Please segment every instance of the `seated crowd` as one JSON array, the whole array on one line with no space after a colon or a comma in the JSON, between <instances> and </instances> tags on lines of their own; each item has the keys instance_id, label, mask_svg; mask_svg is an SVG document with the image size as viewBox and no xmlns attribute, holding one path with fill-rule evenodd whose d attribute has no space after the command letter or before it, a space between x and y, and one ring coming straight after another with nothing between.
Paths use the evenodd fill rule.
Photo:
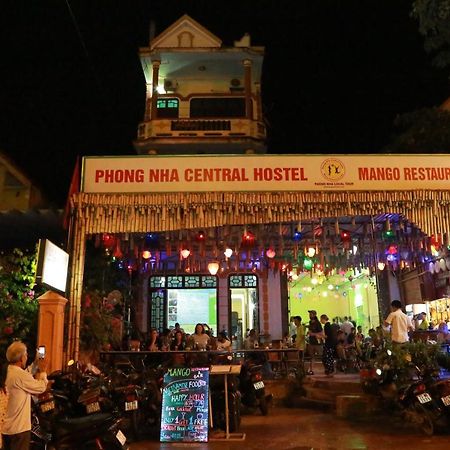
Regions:
<instances>
[{"instance_id":1,"label":"seated crowd","mask_svg":"<svg viewBox=\"0 0 450 450\"><path fill-rule=\"evenodd\" d=\"M190 334L184 331L180 324L176 323L173 329L166 329L160 334L157 329L152 328L148 334L147 338L143 338L136 333L133 335L128 344L128 349L132 350L155 351L178 351L201 350L231 350L231 342L225 331L220 332L216 338L207 324L198 323L195 327L194 333Z\"/></svg>"}]
</instances>

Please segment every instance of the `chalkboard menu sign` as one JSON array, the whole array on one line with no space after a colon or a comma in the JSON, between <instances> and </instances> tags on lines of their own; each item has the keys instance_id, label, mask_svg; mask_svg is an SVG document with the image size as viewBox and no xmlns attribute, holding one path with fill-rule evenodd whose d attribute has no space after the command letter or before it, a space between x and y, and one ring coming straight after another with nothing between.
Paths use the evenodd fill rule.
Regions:
<instances>
[{"instance_id":1,"label":"chalkboard menu sign","mask_svg":"<svg viewBox=\"0 0 450 450\"><path fill-rule=\"evenodd\" d=\"M208 412L209 372L209 368L193 368L179 367L177 368L169 368L167 372L164 376L164 381L162 405L160 441L163 442L178 441L191 442L197 441L204 442L208 442Z\"/></svg>"}]
</instances>

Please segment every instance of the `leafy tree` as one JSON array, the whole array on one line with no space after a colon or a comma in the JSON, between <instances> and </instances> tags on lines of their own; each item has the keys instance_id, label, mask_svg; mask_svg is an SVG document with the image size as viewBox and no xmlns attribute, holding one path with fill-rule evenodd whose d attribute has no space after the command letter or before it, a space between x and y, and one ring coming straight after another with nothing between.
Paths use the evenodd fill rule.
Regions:
<instances>
[{"instance_id":1,"label":"leafy tree","mask_svg":"<svg viewBox=\"0 0 450 450\"><path fill-rule=\"evenodd\" d=\"M419 31L425 38L424 46L426 51L434 55L433 62L437 67L450 67L450 0L414 0L412 8L412 16L419 21Z\"/></svg>"},{"instance_id":2,"label":"leafy tree","mask_svg":"<svg viewBox=\"0 0 450 450\"><path fill-rule=\"evenodd\" d=\"M4 360L6 349L12 341L18 339L24 341L30 350L35 349L37 334L38 304L37 297L43 293L43 290L35 287L35 276L37 252L31 252L14 249L11 253L0 254L0 309L1 313L0 320L0 360Z\"/></svg>"},{"instance_id":3,"label":"leafy tree","mask_svg":"<svg viewBox=\"0 0 450 450\"><path fill-rule=\"evenodd\" d=\"M130 282L128 272L117 268L117 265L112 263L112 256L101 246L96 246L94 241L87 241L83 293L81 307L80 340L80 349L84 351L91 351L95 353L106 348L120 349L123 331L123 319L124 297L123 293L128 291Z\"/></svg>"},{"instance_id":4,"label":"leafy tree","mask_svg":"<svg viewBox=\"0 0 450 450\"><path fill-rule=\"evenodd\" d=\"M394 123L398 134L388 146L383 150L388 153L450 153L450 112L437 108L426 108L399 115L396 119Z\"/></svg>"},{"instance_id":5,"label":"leafy tree","mask_svg":"<svg viewBox=\"0 0 450 450\"><path fill-rule=\"evenodd\" d=\"M98 290L85 292L83 297L82 308L80 336L80 345L82 350L86 350L98 351L111 347L119 350L122 336L122 318L120 314L122 304L122 294L117 290L111 291L107 296L103 296Z\"/></svg>"}]
</instances>

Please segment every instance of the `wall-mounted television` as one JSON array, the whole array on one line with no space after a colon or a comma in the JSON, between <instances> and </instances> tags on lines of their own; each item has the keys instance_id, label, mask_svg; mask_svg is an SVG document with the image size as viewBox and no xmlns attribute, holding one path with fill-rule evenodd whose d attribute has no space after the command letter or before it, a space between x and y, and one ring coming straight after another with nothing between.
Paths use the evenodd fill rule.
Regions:
<instances>
[{"instance_id":1,"label":"wall-mounted television","mask_svg":"<svg viewBox=\"0 0 450 450\"><path fill-rule=\"evenodd\" d=\"M65 293L66 289L69 258L69 254L59 247L47 239L40 239L39 242L37 263L36 276L36 282L52 289Z\"/></svg>"}]
</instances>

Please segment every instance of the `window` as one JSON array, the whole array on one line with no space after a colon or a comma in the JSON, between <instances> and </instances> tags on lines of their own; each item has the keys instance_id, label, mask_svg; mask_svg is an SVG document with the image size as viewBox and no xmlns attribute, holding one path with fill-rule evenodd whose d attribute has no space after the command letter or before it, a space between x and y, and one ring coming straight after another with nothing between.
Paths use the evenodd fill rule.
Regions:
<instances>
[{"instance_id":1,"label":"window","mask_svg":"<svg viewBox=\"0 0 450 450\"><path fill-rule=\"evenodd\" d=\"M165 328L174 326L177 321L181 326L186 332L193 333L196 323L206 323L217 333L217 277L209 275L170 275L168 276L152 276L149 281L151 305L150 306L150 324L161 331Z\"/></svg>"},{"instance_id":2,"label":"window","mask_svg":"<svg viewBox=\"0 0 450 450\"><path fill-rule=\"evenodd\" d=\"M245 98L193 98L190 102L190 118L203 117L245 117Z\"/></svg>"},{"instance_id":3,"label":"window","mask_svg":"<svg viewBox=\"0 0 450 450\"><path fill-rule=\"evenodd\" d=\"M157 101L157 118L178 118L179 108L179 100L175 98L159 98Z\"/></svg>"}]
</instances>

